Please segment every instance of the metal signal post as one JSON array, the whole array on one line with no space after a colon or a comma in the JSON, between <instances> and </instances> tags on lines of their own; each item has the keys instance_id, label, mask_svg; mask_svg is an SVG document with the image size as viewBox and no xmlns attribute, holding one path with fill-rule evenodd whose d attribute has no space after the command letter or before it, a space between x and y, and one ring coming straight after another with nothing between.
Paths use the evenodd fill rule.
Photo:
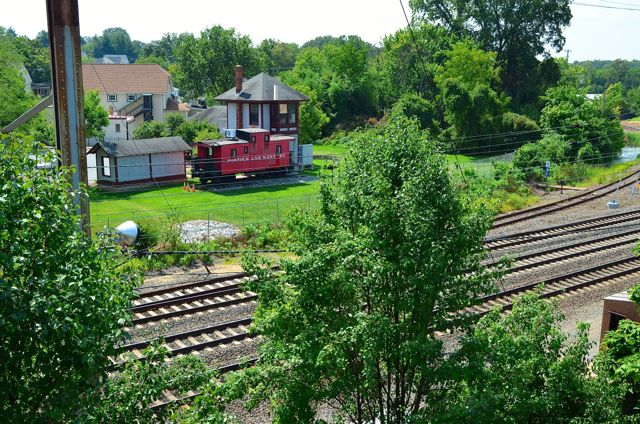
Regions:
<instances>
[{"instance_id":1,"label":"metal signal post","mask_svg":"<svg viewBox=\"0 0 640 424\"><path fill-rule=\"evenodd\" d=\"M79 24L78 0L46 0L49 38L51 53L52 88L54 100L56 135L56 147L61 153L61 165L73 167L72 186L76 196L75 201L81 218L82 228L86 235L90 236L89 202L87 196L79 196L81 185L87 186L88 182L84 120L82 73Z\"/></svg>"}]
</instances>

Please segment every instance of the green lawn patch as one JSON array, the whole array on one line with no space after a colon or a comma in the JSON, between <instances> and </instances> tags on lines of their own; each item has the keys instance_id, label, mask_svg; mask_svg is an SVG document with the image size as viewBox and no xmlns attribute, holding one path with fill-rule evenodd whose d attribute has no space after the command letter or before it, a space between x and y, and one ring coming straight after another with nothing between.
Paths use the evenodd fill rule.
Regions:
<instances>
[{"instance_id":1,"label":"green lawn patch","mask_svg":"<svg viewBox=\"0 0 640 424\"><path fill-rule=\"evenodd\" d=\"M314 182L214 192L204 191L186 192L181 185L122 193L107 193L94 188L90 192L91 216L93 231L100 231L105 224L113 227L127 220L133 220L141 224L158 229L171 212L176 211L179 221L199 219L208 219L242 225L281 221L292 208L315 205L319 182Z\"/></svg>"},{"instance_id":2,"label":"green lawn patch","mask_svg":"<svg viewBox=\"0 0 640 424\"><path fill-rule=\"evenodd\" d=\"M313 152L314 156L335 156L339 158L343 157L348 151L348 146L342 145L313 145Z\"/></svg>"}]
</instances>

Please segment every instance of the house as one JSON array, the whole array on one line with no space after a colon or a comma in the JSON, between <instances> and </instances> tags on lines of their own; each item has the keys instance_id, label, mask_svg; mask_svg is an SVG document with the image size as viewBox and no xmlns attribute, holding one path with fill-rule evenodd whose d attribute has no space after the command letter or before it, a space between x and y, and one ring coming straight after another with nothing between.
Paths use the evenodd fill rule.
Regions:
<instances>
[{"instance_id":1,"label":"house","mask_svg":"<svg viewBox=\"0 0 640 424\"><path fill-rule=\"evenodd\" d=\"M235 87L215 98L226 106L226 128L232 130L247 128L261 128L269 131L273 135L285 135L293 137L290 148L292 166L299 167L303 165L302 159L308 159L308 163L311 164L311 158L304 158L301 153L298 136L300 102L310 100L307 96L288 86L272 76L261 73L245 81L243 79L243 69L241 65L236 66Z\"/></svg>"},{"instance_id":2,"label":"house","mask_svg":"<svg viewBox=\"0 0 640 424\"><path fill-rule=\"evenodd\" d=\"M156 185L186 181L186 171L185 152L190 151L191 147L180 137L163 137L163 138L131 140L112 142L97 142L86 154L95 154L95 161L97 169L97 183L99 187L114 191L124 191L133 187L138 188L147 186L152 187Z\"/></svg>"},{"instance_id":3,"label":"house","mask_svg":"<svg viewBox=\"0 0 640 424\"><path fill-rule=\"evenodd\" d=\"M154 121L163 122L168 114L181 112L173 106L176 101L172 79L168 72L156 64L83 64L82 70L84 91L97 90L103 106L109 113L110 124L105 130L105 140L111 141L131 139L135 128L146 121Z\"/></svg>"}]
</instances>

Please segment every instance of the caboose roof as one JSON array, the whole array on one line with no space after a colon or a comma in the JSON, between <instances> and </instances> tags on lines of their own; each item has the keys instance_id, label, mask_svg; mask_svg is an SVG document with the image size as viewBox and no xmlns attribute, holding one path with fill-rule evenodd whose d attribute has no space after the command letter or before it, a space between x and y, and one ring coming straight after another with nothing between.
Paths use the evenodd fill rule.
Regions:
<instances>
[{"instance_id":1,"label":"caboose roof","mask_svg":"<svg viewBox=\"0 0 640 424\"><path fill-rule=\"evenodd\" d=\"M297 102L309 100L309 97L292 88L273 77L265 73L261 73L243 82L241 92L237 93L235 87L216 97L216 100L236 102ZM276 95L274 87L278 87Z\"/></svg>"}]
</instances>

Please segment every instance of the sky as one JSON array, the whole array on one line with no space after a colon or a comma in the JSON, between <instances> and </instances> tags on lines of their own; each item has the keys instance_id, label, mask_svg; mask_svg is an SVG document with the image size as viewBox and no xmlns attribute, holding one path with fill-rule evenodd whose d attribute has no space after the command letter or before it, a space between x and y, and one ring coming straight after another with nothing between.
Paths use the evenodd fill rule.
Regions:
<instances>
[{"instance_id":1,"label":"sky","mask_svg":"<svg viewBox=\"0 0 640 424\"><path fill-rule=\"evenodd\" d=\"M242 34L249 35L256 45L266 37L301 44L320 35L344 35L355 34L374 44L380 44L384 36L406 25L399 0L235 0L228 1L206 0L168 1L164 0L79 0L80 29L83 36L99 34L106 28L119 26L126 29L132 38L145 42L158 39L166 32L189 32L197 34L204 28L218 24L224 27L233 27ZM565 55L568 49L570 61L596 59L640 59L640 24L640 0L583 0L579 2L606 6L635 8L639 10L620 10L572 5L573 19L565 34L567 40L564 51L553 55ZM46 8L44 0L29 0L11 1L11 7L6 6L10 0L0 0L4 4L0 16L0 26L14 28L18 34L34 37L39 30L46 29ZM406 6L409 0L403 0Z\"/></svg>"}]
</instances>

